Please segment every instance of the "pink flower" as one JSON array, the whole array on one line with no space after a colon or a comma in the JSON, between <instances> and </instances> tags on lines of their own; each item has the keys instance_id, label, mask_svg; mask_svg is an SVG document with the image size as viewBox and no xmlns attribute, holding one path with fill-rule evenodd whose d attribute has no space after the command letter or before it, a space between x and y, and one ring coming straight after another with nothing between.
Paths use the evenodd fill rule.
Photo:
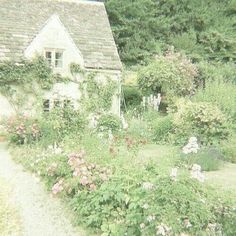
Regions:
<instances>
[{"instance_id":1,"label":"pink flower","mask_svg":"<svg viewBox=\"0 0 236 236\"><path fill-rule=\"evenodd\" d=\"M96 186L95 184L90 184L90 189L91 191L95 191L97 187Z\"/></svg>"},{"instance_id":2,"label":"pink flower","mask_svg":"<svg viewBox=\"0 0 236 236\"><path fill-rule=\"evenodd\" d=\"M80 184L82 184L84 186L88 184L89 182L87 177L86 176L82 176L82 178L80 180Z\"/></svg>"},{"instance_id":3,"label":"pink flower","mask_svg":"<svg viewBox=\"0 0 236 236\"><path fill-rule=\"evenodd\" d=\"M52 193L55 195L61 192L62 190L63 192L63 188L64 190L62 183L63 185L63 180L61 180L55 184L54 185L52 188Z\"/></svg>"}]
</instances>

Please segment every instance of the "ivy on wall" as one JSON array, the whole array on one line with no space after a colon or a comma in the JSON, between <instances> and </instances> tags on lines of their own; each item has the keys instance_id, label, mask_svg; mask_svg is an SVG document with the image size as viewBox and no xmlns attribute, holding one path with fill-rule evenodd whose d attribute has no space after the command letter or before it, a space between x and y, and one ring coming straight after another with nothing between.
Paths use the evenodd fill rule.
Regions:
<instances>
[{"instance_id":1,"label":"ivy on wall","mask_svg":"<svg viewBox=\"0 0 236 236\"><path fill-rule=\"evenodd\" d=\"M40 57L37 57L32 60L33 61L23 60L19 63L15 63L11 61L2 62L0 65L0 86L4 91L3 87L9 87L13 85L21 85L27 83L31 83L34 81L38 83L43 89L47 89L50 88L53 82L53 77L51 68L48 65L44 58Z\"/></svg>"},{"instance_id":2,"label":"ivy on wall","mask_svg":"<svg viewBox=\"0 0 236 236\"><path fill-rule=\"evenodd\" d=\"M104 81L100 81L99 79L95 79L98 73L96 72L88 72L83 69L80 65L73 63L72 63L70 67L70 68L72 75L81 74L81 75L84 79L79 82L80 84L81 89L82 93L82 97L81 101L83 106L87 112L94 112L109 111L112 105L112 97L114 96L115 92L115 91L118 87L117 83L108 76L106 76L106 80Z\"/></svg>"},{"instance_id":3,"label":"ivy on wall","mask_svg":"<svg viewBox=\"0 0 236 236\"><path fill-rule=\"evenodd\" d=\"M53 74L52 70L47 63L43 57L38 56L31 60L23 60L17 63L10 61L0 62L0 93L4 95L8 100L17 113L20 110L26 101L24 94L31 94L35 97L41 97L43 89L48 89L52 88L53 83L61 81L67 81L68 79L60 76L59 74Z\"/></svg>"},{"instance_id":4,"label":"ivy on wall","mask_svg":"<svg viewBox=\"0 0 236 236\"><path fill-rule=\"evenodd\" d=\"M32 61L26 60L22 60L21 62L17 63L11 61L7 61L0 63L0 93L4 95L12 105L16 112L20 111L25 102L26 102L24 94L32 94L39 101L43 94L44 89L50 90L55 82L67 82L71 80L70 78L64 77L58 74L53 74L53 71L43 57L35 57ZM107 111L111 108L112 102L112 98L117 87L117 83L107 76L105 83L96 80L97 72L89 72L81 68L79 64L72 63L70 66L71 74L75 76L79 74L84 78L80 82L80 88L83 95L81 101L81 103L84 109L89 112L100 111Z\"/></svg>"}]
</instances>

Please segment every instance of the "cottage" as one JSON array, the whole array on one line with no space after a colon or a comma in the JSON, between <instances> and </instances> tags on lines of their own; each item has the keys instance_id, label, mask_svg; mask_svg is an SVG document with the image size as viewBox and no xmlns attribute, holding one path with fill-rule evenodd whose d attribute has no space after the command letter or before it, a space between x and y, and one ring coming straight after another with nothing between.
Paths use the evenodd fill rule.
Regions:
<instances>
[{"instance_id":1,"label":"cottage","mask_svg":"<svg viewBox=\"0 0 236 236\"><path fill-rule=\"evenodd\" d=\"M44 103L45 109L49 109L61 102L57 96L65 98L72 103L75 108L79 110L79 101L82 95L80 86L77 80L84 79L79 76L72 76L70 68L71 63L78 64L85 72L96 72L96 79L103 81L110 79L117 82L117 89L113 96L112 101L111 111L116 114L120 115L120 91L121 63L112 34L104 3L99 2L72 0L0 0L0 63L4 61L9 60L16 62L24 58L32 60L36 55L43 55L54 72L72 79L69 83L56 82L51 90L44 93ZM6 97L0 94L0 117L14 113L14 109ZM32 109L29 104L28 110L32 112Z\"/></svg>"}]
</instances>

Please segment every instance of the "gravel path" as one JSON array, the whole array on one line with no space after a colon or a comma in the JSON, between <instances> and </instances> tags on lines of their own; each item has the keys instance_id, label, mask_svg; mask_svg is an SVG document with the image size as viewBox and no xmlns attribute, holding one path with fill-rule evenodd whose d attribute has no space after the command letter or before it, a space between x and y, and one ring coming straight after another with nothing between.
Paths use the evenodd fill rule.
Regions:
<instances>
[{"instance_id":1,"label":"gravel path","mask_svg":"<svg viewBox=\"0 0 236 236\"><path fill-rule=\"evenodd\" d=\"M68 218L69 218L65 212L59 199L54 198L47 194L42 185L32 174L23 171L23 168L15 163L11 158L6 148L6 144L0 142L0 177L5 179L13 188L12 197L11 202L12 200L19 210L20 215L22 223L23 232L23 236L80 236L87 235L82 230L73 228Z\"/></svg>"}]
</instances>

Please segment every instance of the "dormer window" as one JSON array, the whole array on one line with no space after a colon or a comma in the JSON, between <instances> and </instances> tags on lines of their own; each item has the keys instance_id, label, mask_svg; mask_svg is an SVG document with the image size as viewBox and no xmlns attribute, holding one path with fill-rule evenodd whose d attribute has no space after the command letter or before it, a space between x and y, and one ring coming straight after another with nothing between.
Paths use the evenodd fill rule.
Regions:
<instances>
[{"instance_id":1,"label":"dormer window","mask_svg":"<svg viewBox=\"0 0 236 236\"><path fill-rule=\"evenodd\" d=\"M63 52L62 50L52 49L48 49L46 50L45 51L45 58L47 61L50 67L55 68L62 68L63 66Z\"/></svg>"}]
</instances>

